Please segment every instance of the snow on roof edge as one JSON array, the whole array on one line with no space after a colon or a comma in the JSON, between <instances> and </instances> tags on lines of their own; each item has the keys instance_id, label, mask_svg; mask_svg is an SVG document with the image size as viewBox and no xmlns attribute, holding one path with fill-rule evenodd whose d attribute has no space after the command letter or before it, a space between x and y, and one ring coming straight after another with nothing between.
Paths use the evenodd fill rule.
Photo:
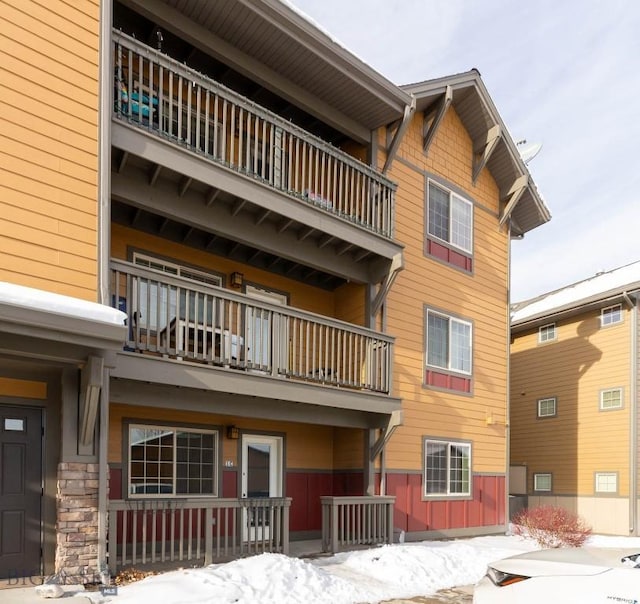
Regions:
<instances>
[{"instance_id":1,"label":"snow on roof edge","mask_svg":"<svg viewBox=\"0 0 640 604\"><path fill-rule=\"evenodd\" d=\"M123 312L105 305L51 292L6 282L0 282L0 304L7 304L20 307L83 319L100 323L124 326L128 316Z\"/></svg>"},{"instance_id":2,"label":"snow on roof edge","mask_svg":"<svg viewBox=\"0 0 640 604\"><path fill-rule=\"evenodd\" d=\"M613 292L621 293L631 286L640 287L640 260L608 271L600 272L591 277L556 290L551 291L535 297L512 305L513 311L511 317L512 323L523 321L530 318L548 315L558 310L578 306L580 302L596 298L600 295L609 294Z\"/></svg>"}]
</instances>

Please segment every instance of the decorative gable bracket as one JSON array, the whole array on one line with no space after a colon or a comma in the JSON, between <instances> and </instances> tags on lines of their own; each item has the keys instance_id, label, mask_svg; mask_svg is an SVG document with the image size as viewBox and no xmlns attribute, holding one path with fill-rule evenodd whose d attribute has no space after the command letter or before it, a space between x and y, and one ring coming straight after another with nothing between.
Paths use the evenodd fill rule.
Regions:
<instances>
[{"instance_id":1,"label":"decorative gable bracket","mask_svg":"<svg viewBox=\"0 0 640 604\"><path fill-rule=\"evenodd\" d=\"M440 100L427 112L425 112L425 132L423 142L423 149L426 155L446 112L453 100L453 93L451 85L447 85L444 94Z\"/></svg>"},{"instance_id":2,"label":"decorative gable bracket","mask_svg":"<svg viewBox=\"0 0 640 604\"><path fill-rule=\"evenodd\" d=\"M475 184L480 173L486 165L502 136L501 128L499 124L496 124L487 131L484 143L474 150L473 169L472 179L474 184Z\"/></svg>"},{"instance_id":3,"label":"decorative gable bracket","mask_svg":"<svg viewBox=\"0 0 640 604\"><path fill-rule=\"evenodd\" d=\"M499 225L502 226L509 218L518 202L529 185L529 178L528 174L523 174L515 180L506 197L506 204L500 218Z\"/></svg>"}]
</instances>

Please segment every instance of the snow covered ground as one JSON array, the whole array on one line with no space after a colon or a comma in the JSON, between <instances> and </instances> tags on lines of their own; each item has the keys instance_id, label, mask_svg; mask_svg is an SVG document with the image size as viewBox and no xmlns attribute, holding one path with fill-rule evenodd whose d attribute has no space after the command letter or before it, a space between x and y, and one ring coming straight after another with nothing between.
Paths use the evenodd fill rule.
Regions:
<instances>
[{"instance_id":1,"label":"snow covered ground","mask_svg":"<svg viewBox=\"0 0 640 604\"><path fill-rule=\"evenodd\" d=\"M385 546L314 559L299 559L277 554L266 554L202 568L187 568L154 576L119 589L117 596L104 598L98 593L90 594L95 602L112 602L116 604L302 604L348 604L375 603L393 598L405 598L432 594L441 589L475 583L484 575L488 562L538 548L534 542L515 536L487 536L449 541L433 541ZM588 545L617 547L640 547L640 538L591 536Z\"/></svg>"}]
</instances>

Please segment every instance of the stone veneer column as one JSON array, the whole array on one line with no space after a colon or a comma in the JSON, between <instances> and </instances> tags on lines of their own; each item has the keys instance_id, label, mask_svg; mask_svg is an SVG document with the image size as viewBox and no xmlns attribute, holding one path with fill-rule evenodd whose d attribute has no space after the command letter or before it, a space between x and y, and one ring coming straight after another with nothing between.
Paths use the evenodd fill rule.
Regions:
<instances>
[{"instance_id":1,"label":"stone veneer column","mask_svg":"<svg viewBox=\"0 0 640 604\"><path fill-rule=\"evenodd\" d=\"M58 464L57 511L57 541L55 563L55 571L67 577L84 577L84 582L92 582L98 575L97 563L98 533L98 485L99 465L95 463L65 462Z\"/></svg>"}]
</instances>

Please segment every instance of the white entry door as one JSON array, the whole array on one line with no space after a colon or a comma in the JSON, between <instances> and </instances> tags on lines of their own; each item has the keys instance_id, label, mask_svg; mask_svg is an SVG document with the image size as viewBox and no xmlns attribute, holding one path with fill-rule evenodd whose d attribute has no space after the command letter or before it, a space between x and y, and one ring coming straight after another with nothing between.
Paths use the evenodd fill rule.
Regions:
<instances>
[{"instance_id":1,"label":"white entry door","mask_svg":"<svg viewBox=\"0 0 640 604\"><path fill-rule=\"evenodd\" d=\"M241 489L242 498L259 498L282 497L283 472L282 445L282 437L244 434L242 438L242 466ZM243 510L243 540L253 540L269 539L269 517L263 517L264 511L258 508L257 510Z\"/></svg>"}]
</instances>

